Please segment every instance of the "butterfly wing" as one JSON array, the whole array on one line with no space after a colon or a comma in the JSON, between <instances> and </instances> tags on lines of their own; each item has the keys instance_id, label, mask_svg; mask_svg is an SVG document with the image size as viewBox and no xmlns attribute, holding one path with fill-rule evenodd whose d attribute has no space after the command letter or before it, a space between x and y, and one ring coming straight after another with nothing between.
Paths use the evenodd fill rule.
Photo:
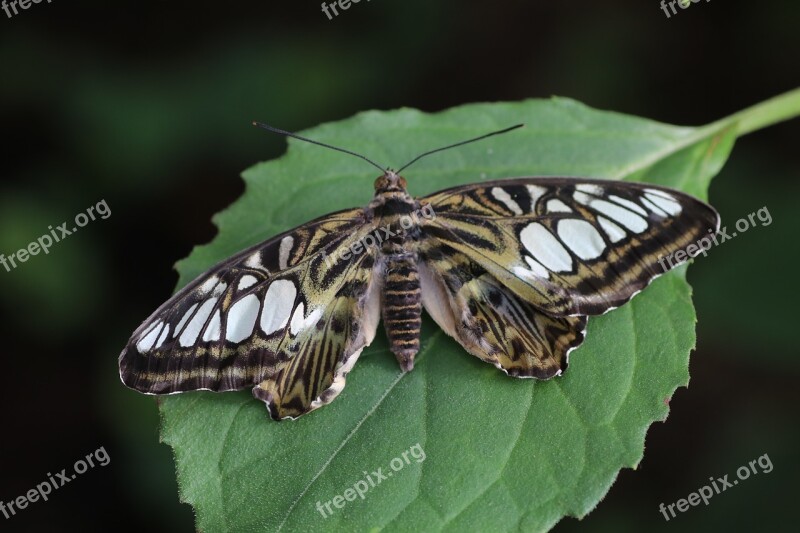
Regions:
<instances>
[{"instance_id":1,"label":"butterfly wing","mask_svg":"<svg viewBox=\"0 0 800 533\"><path fill-rule=\"evenodd\" d=\"M218 391L237 390L254 385L253 394L266 403L273 419L296 417L331 401L343 388L346 375L362 351L373 340L379 319L379 276L374 276L375 250L367 247L347 261L336 260L373 229L362 209L356 209L328 215L252 247L219 264L183 288L157 310L134 333L119 359L121 379L127 386L149 394L164 394L203 389Z\"/></svg>"},{"instance_id":2,"label":"butterfly wing","mask_svg":"<svg viewBox=\"0 0 800 533\"><path fill-rule=\"evenodd\" d=\"M600 314L624 304L656 277L678 264L671 255L704 239L709 243L719 227L719 216L712 207L686 194L658 186L628 182L571 178L517 178L451 188L420 199L421 205L429 204L436 216L422 221L425 236L438 246L446 245L480 266L524 301L551 316L570 316Z\"/></svg>"},{"instance_id":3,"label":"butterfly wing","mask_svg":"<svg viewBox=\"0 0 800 533\"><path fill-rule=\"evenodd\" d=\"M507 288L495 277L466 255L432 240L422 240L420 272L423 306L444 331L458 340L467 351L513 376L546 379L560 374L566 369L569 352L583 341L587 318L583 316L571 317L552 317L545 314Z\"/></svg>"}]
</instances>

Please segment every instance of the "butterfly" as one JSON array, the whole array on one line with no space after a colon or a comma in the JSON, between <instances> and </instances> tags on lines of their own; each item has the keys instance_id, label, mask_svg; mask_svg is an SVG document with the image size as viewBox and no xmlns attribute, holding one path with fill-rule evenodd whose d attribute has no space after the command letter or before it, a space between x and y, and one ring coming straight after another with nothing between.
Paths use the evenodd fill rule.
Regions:
<instances>
[{"instance_id":1,"label":"butterfly","mask_svg":"<svg viewBox=\"0 0 800 533\"><path fill-rule=\"evenodd\" d=\"M677 262L662 260L719 231L720 216L710 205L681 192L650 184L567 177L521 177L458 186L419 198L412 197L400 172L425 155L511 130L519 125L420 155L398 171L386 170L364 156L265 125L258 126L363 158L380 169L373 199L367 206L330 213L244 250L211 268L165 302L135 331L118 359L122 383L146 394L167 394L196 390L229 391L251 387L254 396L265 403L273 420L296 418L332 401L343 389L348 374L382 322L391 348L403 371L412 371L419 347L422 309L468 352L514 377L548 379L566 371L569 354L584 341L588 316L603 314L624 304Z\"/></svg>"}]
</instances>

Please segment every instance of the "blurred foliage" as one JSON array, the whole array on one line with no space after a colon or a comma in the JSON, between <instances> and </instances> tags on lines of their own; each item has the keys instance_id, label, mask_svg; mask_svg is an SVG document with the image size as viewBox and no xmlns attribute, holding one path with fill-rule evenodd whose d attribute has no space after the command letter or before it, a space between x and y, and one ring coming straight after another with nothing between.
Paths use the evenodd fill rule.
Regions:
<instances>
[{"instance_id":1,"label":"blurred foliage","mask_svg":"<svg viewBox=\"0 0 800 533\"><path fill-rule=\"evenodd\" d=\"M362 4L329 22L315 3L222 5L216 2L173 4L74 2L41 3L10 20L0 14L0 119L3 125L0 253L9 254L104 197L113 211L109 220L97 221L10 273L0 270L4 336L5 405L1 499L7 501L102 444L113 462L2 524L12 530L117 529L122 516L128 529L194 530L191 508L177 503L174 468L168 448L157 443L155 401L123 389L116 379L116 356L133 328L172 292L177 278L171 264L216 233L209 219L243 192L239 170L282 153L285 142L248 126L254 118L293 130L352 115L355 111L406 106L435 111L463 103L566 95L591 105L679 124L703 124L800 84L795 58L800 42L796 27L800 5L790 0L759 4L714 1L666 20L657 3L625 0L616 4L511 2L479 3L381 0ZM797 348L793 344L797 217L793 217L798 165L796 121L743 138L711 190L710 199L729 223L767 204L775 221L725 244L689 269L699 316L698 352L692 359L692 383L673 398L669 423L650 428L645 459L637 472L624 471L607 498L580 526L618 530L680 526L687 530L735 529L758 517L760 527L778 529L791 523L796 465ZM658 502L673 502L700 486L710 475L728 472L767 451L776 469L666 524L657 511ZM556 529L569 530L578 521L566 520Z\"/></svg>"}]
</instances>

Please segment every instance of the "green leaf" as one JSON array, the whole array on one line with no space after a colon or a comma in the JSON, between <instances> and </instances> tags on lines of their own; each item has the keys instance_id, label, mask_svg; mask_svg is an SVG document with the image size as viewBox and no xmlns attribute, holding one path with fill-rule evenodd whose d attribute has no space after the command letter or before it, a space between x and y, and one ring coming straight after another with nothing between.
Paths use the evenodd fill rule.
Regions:
<instances>
[{"instance_id":1,"label":"green leaf","mask_svg":"<svg viewBox=\"0 0 800 533\"><path fill-rule=\"evenodd\" d=\"M647 427L668 415L668 401L677 387L688 384L688 356L695 343L695 315L684 267L659 279L627 305L606 315L590 319L587 342L573 354L565 376L545 382L513 379L472 357L426 318L416 368L403 376L381 333L350 374L345 390L333 403L292 422L274 423L250 392L216 394L200 392L165 398L159 403L163 419L162 440L174 448L182 499L195 507L199 531L319 531L332 529L443 530L547 530L566 515L581 517L593 509L608 490L622 467L635 467L642 458ZM675 187L705 199L710 180L724 164L738 131L745 132L798 112L796 93L703 128L677 127L615 113L594 110L568 99L468 105L432 115L409 109L366 113L304 132L308 137L354 150L395 168L423 151L524 121L527 128L429 157L405 172L411 194L422 195L447 187L484 180L523 175L572 175L645 181ZM336 209L364 205L371 199L376 170L354 158L290 139L288 153L279 160L258 164L243 173L248 188L240 200L214 218L220 233L212 243L198 248L179 265L182 286L216 262L249 245ZM327 519L318 509L362 480L368 481L379 468L393 474L353 501L339 500Z\"/></svg>"}]
</instances>

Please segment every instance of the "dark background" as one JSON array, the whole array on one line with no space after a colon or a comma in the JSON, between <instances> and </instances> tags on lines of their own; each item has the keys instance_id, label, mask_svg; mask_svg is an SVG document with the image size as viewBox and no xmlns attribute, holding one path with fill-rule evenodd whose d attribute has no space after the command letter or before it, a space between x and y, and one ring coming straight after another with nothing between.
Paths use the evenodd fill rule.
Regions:
<instances>
[{"instance_id":1,"label":"dark background","mask_svg":"<svg viewBox=\"0 0 800 533\"><path fill-rule=\"evenodd\" d=\"M798 3L790 0L765 2L703 1L667 19L656 0L563 2L363 1L329 22L318 2L54 2L35 4L10 20L0 11L0 105L2 180L0 187L0 253L9 254L104 198L113 212L10 272L0 269L1 323L0 500L8 502L103 445L112 463L92 470L8 520L0 515L0 529L16 531L132 529L192 531L191 507L179 503L170 448L159 444L155 401L127 390L117 381L117 356L135 327L171 294L177 279L171 265L216 233L210 218L242 194L241 170L283 153L285 140L250 127L254 118L296 131L365 110L409 106L432 112L465 103L565 95L597 107L684 125L702 125L800 85ZM648 433L645 456L637 471L624 470L604 501L582 522L565 518L555 531L669 529L791 529L798 495L798 348L794 339L797 289L798 120L743 137L711 188L710 199L728 224L767 205L774 221L726 243L690 269L698 316L698 347L691 360L692 384L674 395L667 424L656 423ZM767 452L775 467L667 523L657 505L671 503Z\"/></svg>"}]
</instances>

